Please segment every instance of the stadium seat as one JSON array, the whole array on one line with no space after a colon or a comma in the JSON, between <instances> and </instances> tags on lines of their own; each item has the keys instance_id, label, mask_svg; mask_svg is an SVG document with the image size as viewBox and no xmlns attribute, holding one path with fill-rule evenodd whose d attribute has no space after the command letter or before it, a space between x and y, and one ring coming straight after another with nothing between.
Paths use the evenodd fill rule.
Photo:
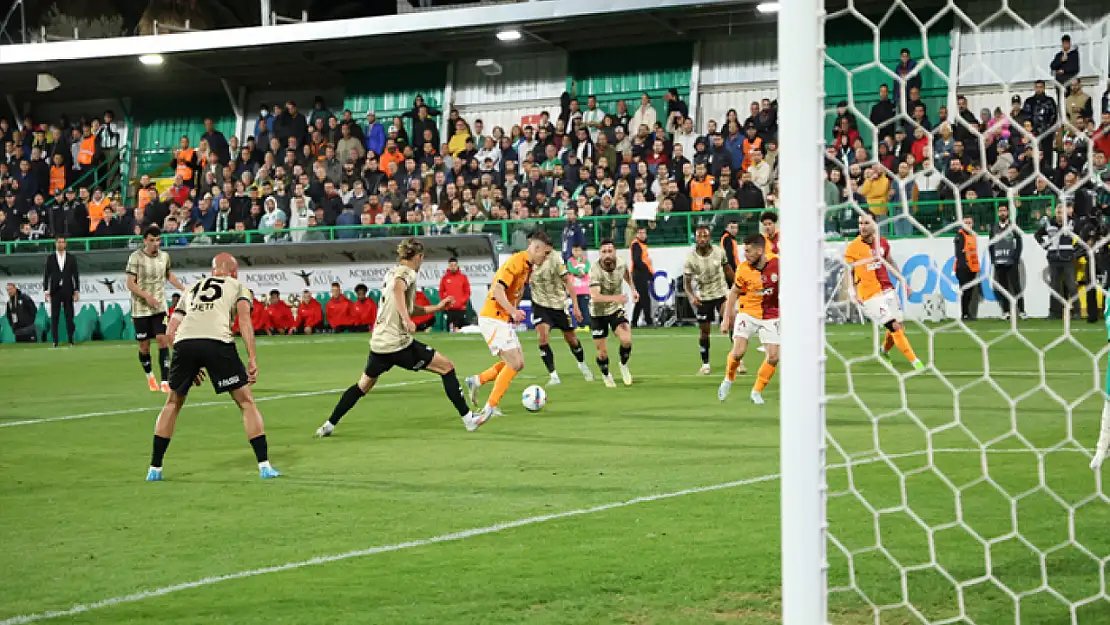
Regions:
<instances>
[{"instance_id":1,"label":"stadium seat","mask_svg":"<svg viewBox=\"0 0 1110 625\"><path fill-rule=\"evenodd\" d=\"M124 315L121 307L117 304L112 304L107 306L104 312L98 319L98 328L103 340L119 340L123 338L124 324Z\"/></svg>"},{"instance_id":2,"label":"stadium seat","mask_svg":"<svg viewBox=\"0 0 1110 625\"><path fill-rule=\"evenodd\" d=\"M76 342L86 342L92 340L95 331L97 327L99 315L93 305L86 304L75 314L74 325L74 335L73 340Z\"/></svg>"},{"instance_id":3,"label":"stadium seat","mask_svg":"<svg viewBox=\"0 0 1110 625\"><path fill-rule=\"evenodd\" d=\"M132 318L129 311L123 318L123 327L120 339L125 340L135 340L135 330Z\"/></svg>"},{"instance_id":4,"label":"stadium seat","mask_svg":"<svg viewBox=\"0 0 1110 625\"><path fill-rule=\"evenodd\" d=\"M0 317L0 344L7 343L15 343L15 337L14 332L6 316Z\"/></svg>"},{"instance_id":5,"label":"stadium seat","mask_svg":"<svg viewBox=\"0 0 1110 625\"><path fill-rule=\"evenodd\" d=\"M35 323L36 333L39 341L45 341L50 327L50 322L45 303L40 305L36 314Z\"/></svg>"}]
</instances>

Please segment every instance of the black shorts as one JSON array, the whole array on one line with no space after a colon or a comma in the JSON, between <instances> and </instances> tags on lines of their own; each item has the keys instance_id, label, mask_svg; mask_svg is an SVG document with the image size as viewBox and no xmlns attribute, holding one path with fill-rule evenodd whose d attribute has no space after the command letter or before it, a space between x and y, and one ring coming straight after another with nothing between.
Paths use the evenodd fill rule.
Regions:
<instances>
[{"instance_id":1,"label":"black shorts","mask_svg":"<svg viewBox=\"0 0 1110 625\"><path fill-rule=\"evenodd\" d=\"M572 331L573 327L566 311L547 307L533 303L531 315L533 325L545 324L564 332Z\"/></svg>"},{"instance_id":2,"label":"black shorts","mask_svg":"<svg viewBox=\"0 0 1110 625\"><path fill-rule=\"evenodd\" d=\"M171 390L182 396L187 394L201 369L206 370L209 379L216 393L229 392L247 385L248 379L246 368L240 359L234 343L227 343L213 339L185 339L175 343L168 380Z\"/></svg>"},{"instance_id":3,"label":"black shorts","mask_svg":"<svg viewBox=\"0 0 1110 625\"><path fill-rule=\"evenodd\" d=\"M158 313L153 315L138 317L133 317L132 321L135 329L135 338L140 341L152 339L157 336L166 334L166 313Z\"/></svg>"},{"instance_id":4,"label":"black shorts","mask_svg":"<svg viewBox=\"0 0 1110 625\"><path fill-rule=\"evenodd\" d=\"M591 316L590 323L591 334L594 339L602 339L607 337L610 330L615 330L620 326L628 323L623 310L610 315L600 316Z\"/></svg>"},{"instance_id":5,"label":"black shorts","mask_svg":"<svg viewBox=\"0 0 1110 625\"><path fill-rule=\"evenodd\" d=\"M710 300L702 300L700 305L696 308L695 315L698 323L712 322L717 318L721 317L722 307L727 298L722 297Z\"/></svg>"},{"instance_id":6,"label":"black shorts","mask_svg":"<svg viewBox=\"0 0 1110 625\"><path fill-rule=\"evenodd\" d=\"M412 371L419 371L425 369L431 362L436 352L433 348L414 340L410 345L396 352L388 353L378 353L371 350L364 373L369 377L376 379L395 366Z\"/></svg>"}]
</instances>

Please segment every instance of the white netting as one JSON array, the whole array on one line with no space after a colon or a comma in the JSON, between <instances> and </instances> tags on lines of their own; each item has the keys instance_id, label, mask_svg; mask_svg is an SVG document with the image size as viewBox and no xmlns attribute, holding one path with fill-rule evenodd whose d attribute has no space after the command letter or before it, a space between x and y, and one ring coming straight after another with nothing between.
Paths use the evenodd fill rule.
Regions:
<instances>
[{"instance_id":1,"label":"white netting","mask_svg":"<svg viewBox=\"0 0 1110 625\"><path fill-rule=\"evenodd\" d=\"M874 5L826 5L825 89L828 96L826 170L839 171L827 192L827 406L830 623L1110 623L1110 503L1099 472L1088 469L1102 411L1107 330L1102 323L1109 258L1110 172L1098 150L1110 148L1110 111L1103 115L1107 85L1110 6L1103 2L1017 5L1005 0ZM851 293L845 247L854 238L858 215L875 213L893 254L888 268L905 311L908 340L927 368L915 372L897 344L883 357L885 329L869 323ZM982 266L972 274L952 265L965 216L971 218ZM1065 92L1076 49L1080 60L1077 75L1092 104L1089 112ZM994 265L990 248L1014 250L1016 236L1023 246L1017 265ZM1073 47L1059 74L1049 66L1069 33ZM890 102L873 115L879 83L891 85ZM917 66L902 76L895 67L903 47ZM1007 293L1015 274L1023 285L1024 302ZM1021 233L999 227L1003 207ZM1034 90L1039 78L1059 111ZM1054 224L1056 210L1076 213L1066 223ZM850 150L857 131L865 149ZM923 159L935 164L936 173L924 172Z\"/></svg>"}]
</instances>

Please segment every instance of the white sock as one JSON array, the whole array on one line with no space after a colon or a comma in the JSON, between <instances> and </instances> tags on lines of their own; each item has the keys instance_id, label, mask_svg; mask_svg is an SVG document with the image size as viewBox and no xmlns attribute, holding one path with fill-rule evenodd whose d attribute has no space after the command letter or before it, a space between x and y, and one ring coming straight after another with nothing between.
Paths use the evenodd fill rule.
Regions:
<instances>
[{"instance_id":1,"label":"white sock","mask_svg":"<svg viewBox=\"0 0 1110 625\"><path fill-rule=\"evenodd\" d=\"M1100 449L1105 444L1110 443L1110 400L1106 400L1104 403L1101 418L1099 444Z\"/></svg>"},{"instance_id":2,"label":"white sock","mask_svg":"<svg viewBox=\"0 0 1110 625\"><path fill-rule=\"evenodd\" d=\"M160 472L162 471L162 467L157 467L151 466L150 469L152 471Z\"/></svg>"},{"instance_id":3,"label":"white sock","mask_svg":"<svg viewBox=\"0 0 1110 625\"><path fill-rule=\"evenodd\" d=\"M268 460L258 463L259 468L262 469L270 469L272 468Z\"/></svg>"}]
</instances>

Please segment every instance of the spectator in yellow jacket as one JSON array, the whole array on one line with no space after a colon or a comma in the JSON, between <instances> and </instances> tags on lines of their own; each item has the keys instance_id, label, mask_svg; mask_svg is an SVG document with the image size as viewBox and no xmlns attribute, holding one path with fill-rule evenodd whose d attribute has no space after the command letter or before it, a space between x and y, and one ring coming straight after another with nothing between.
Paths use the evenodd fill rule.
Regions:
<instances>
[{"instance_id":1,"label":"spectator in yellow jacket","mask_svg":"<svg viewBox=\"0 0 1110 625\"><path fill-rule=\"evenodd\" d=\"M865 173L865 180L860 190L861 194L866 198L870 211L877 217L885 217L887 213L887 205L890 186L890 181L883 170L878 165L872 165Z\"/></svg>"}]
</instances>

